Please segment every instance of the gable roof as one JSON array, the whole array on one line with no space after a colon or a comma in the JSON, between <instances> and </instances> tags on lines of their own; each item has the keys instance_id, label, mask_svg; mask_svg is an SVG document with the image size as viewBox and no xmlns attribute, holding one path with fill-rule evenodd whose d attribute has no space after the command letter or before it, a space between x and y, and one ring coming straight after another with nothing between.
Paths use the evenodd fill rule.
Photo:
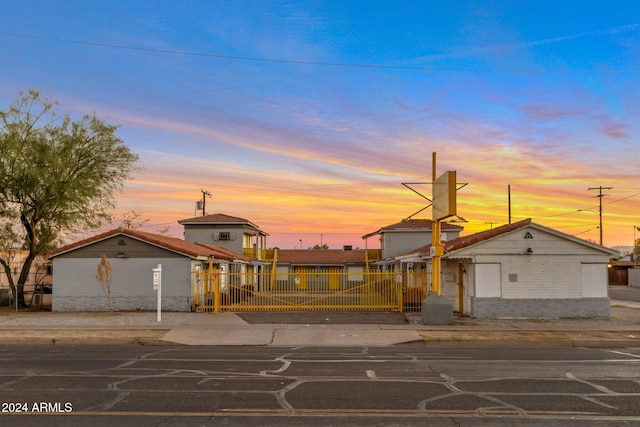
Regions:
<instances>
[{"instance_id":1,"label":"gable roof","mask_svg":"<svg viewBox=\"0 0 640 427\"><path fill-rule=\"evenodd\" d=\"M47 258L51 258L75 250L118 236L125 236L183 255L193 258L213 256L216 259L220 259L230 261L248 261L250 258L216 246L205 244L193 243L177 238L120 227L61 247L53 250L47 254Z\"/></svg>"},{"instance_id":2,"label":"gable roof","mask_svg":"<svg viewBox=\"0 0 640 427\"><path fill-rule=\"evenodd\" d=\"M428 231L432 231L433 221L428 219L409 219L407 220L403 220L397 223L383 227L376 231L363 236L362 237L364 240L377 234L381 234L387 232L403 232ZM463 230L463 227L445 222L441 222L441 231L459 231Z\"/></svg>"},{"instance_id":3,"label":"gable roof","mask_svg":"<svg viewBox=\"0 0 640 427\"><path fill-rule=\"evenodd\" d=\"M513 223L504 225L491 229L443 242L445 254L460 250L514 231L528 227L531 227L548 233L601 251L613 255L615 251L599 245L558 231L535 223L534 224L530 218ZM432 245L428 245L398 256L400 257L412 255L424 256L430 254L430 249Z\"/></svg>"},{"instance_id":4,"label":"gable roof","mask_svg":"<svg viewBox=\"0 0 640 427\"><path fill-rule=\"evenodd\" d=\"M359 263L365 264L366 251L362 250L345 250L339 249L317 250L291 249L277 249L277 263L288 263L296 265L339 265Z\"/></svg>"}]
</instances>

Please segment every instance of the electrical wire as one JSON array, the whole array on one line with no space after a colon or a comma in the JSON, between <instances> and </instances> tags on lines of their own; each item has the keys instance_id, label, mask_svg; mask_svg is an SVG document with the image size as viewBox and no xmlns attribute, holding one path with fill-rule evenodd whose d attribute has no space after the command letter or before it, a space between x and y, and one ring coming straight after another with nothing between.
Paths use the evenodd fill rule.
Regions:
<instances>
[{"instance_id":1,"label":"electrical wire","mask_svg":"<svg viewBox=\"0 0 640 427\"><path fill-rule=\"evenodd\" d=\"M472 72L495 73L539 73L545 71L526 69L491 69L469 68L445 67L427 67L373 64L364 64L332 62L293 60L259 57L226 55L220 54L165 49L149 48L107 43L95 42L71 39L65 39L27 34L0 31L0 35L17 38L22 38L62 43L96 47L146 52L177 55L213 58L225 60L247 61L301 65L371 69L422 71L453 72Z\"/></svg>"},{"instance_id":2,"label":"electrical wire","mask_svg":"<svg viewBox=\"0 0 640 427\"><path fill-rule=\"evenodd\" d=\"M534 217L531 219L542 219L575 214L582 211L586 211L592 209L596 209L600 206L594 206L589 208L579 209L574 211L562 213L549 215ZM612 204L632 198L640 195L640 192L638 192L629 196L611 201L603 204L603 206ZM528 218L530 217L514 216L512 218Z\"/></svg>"}]
</instances>

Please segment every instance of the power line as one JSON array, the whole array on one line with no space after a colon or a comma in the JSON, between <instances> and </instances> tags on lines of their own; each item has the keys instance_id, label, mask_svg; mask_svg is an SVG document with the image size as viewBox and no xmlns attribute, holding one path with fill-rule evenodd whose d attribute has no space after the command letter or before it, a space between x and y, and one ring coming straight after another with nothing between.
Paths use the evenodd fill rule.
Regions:
<instances>
[{"instance_id":1,"label":"power line","mask_svg":"<svg viewBox=\"0 0 640 427\"><path fill-rule=\"evenodd\" d=\"M550 218L575 214L582 211L598 208L600 206L593 206L588 208L578 209L573 211L543 216L531 217L533 219L539 219ZM632 198L640 195L640 192L638 192L626 197L620 198L607 203L604 203L603 206L612 204ZM530 218L528 217L520 216L516 216L516 218Z\"/></svg>"},{"instance_id":2,"label":"power line","mask_svg":"<svg viewBox=\"0 0 640 427\"><path fill-rule=\"evenodd\" d=\"M638 196L639 194L640 196L640 192L629 196L619 199L606 203L603 205L608 205L621 201Z\"/></svg>"},{"instance_id":3,"label":"power line","mask_svg":"<svg viewBox=\"0 0 640 427\"><path fill-rule=\"evenodd\" d=\"M278 63L300 65L308 65L351 68L403 70L414 71L462 72L505 73L538 73L543 72L538 70L524 69L484 69L445 67L426 67L372 64L364 64L332 62L293 60L260 57L240 56L198 52L140 47L71 39L62 39L58 38L0 31L0 35L3 35L16 38L22 38L87 46L157 53L175 55L202 57L230 60L259 62Z\"/></svg>"}]
</instances>

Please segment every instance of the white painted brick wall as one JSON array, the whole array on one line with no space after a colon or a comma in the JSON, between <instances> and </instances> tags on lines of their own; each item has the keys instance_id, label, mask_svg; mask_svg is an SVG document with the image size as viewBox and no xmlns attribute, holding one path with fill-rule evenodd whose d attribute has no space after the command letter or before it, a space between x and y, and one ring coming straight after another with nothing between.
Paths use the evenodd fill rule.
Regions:
<instances>
[{"instance_id":1,"label":"white painted brick wall","mask_svg":"<svg viewBox=\"0 0 640 427\"><path fill-rule=\"evenodd\" d=\"M579 261L573 256L554 255L550 256L538 255L505 255L500 258L501 264L502 298L575 298L581 296L581 270ZM510 281L510 275L517 275L517 282ZM496 260L493 256L490 260Z\"/></svg>"},{"instance_id":2,"label":"white painted brick wall","mask_svg":"<svg viewBox=\"0 0 640 427\"><path fill-rule=\"evenodd\" d=\"M114 310L156 309L157 295L152 286L152 269L162 263L162 292L163 306L169 310L190 310L189 303L191 296L191 264L189 259L185 257L154 259L145 258L117 259L110 259L113 269L111 291ZM96 278L96 272L100 259L68 258L54 258L52 311L100 311L108 309L107 298Z\"/></svg>"}]
</instances>

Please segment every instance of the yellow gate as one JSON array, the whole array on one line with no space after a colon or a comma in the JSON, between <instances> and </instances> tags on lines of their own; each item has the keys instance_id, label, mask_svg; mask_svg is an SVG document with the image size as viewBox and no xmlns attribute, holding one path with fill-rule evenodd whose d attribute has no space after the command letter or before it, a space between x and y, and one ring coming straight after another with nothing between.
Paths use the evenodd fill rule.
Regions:
<instances>
[{"instance_id":1,"label":"yellow gate","mask_svg":"<svg viewBox=\"0 0 640 427\"><path fill-rule=\"evenodd\" d=\"M193 295L194 309L199 312L287 310L285 311L320 310L402 311L412 308L408 303L418 304L427 294L426 276L397 272L366 272L362 270L346 271L336 268L313 268L299 269L294 272L251 271L243 273L224 272L212 268L208 270L194 272L195 277Z\"/></svg>"}]
</instances>

